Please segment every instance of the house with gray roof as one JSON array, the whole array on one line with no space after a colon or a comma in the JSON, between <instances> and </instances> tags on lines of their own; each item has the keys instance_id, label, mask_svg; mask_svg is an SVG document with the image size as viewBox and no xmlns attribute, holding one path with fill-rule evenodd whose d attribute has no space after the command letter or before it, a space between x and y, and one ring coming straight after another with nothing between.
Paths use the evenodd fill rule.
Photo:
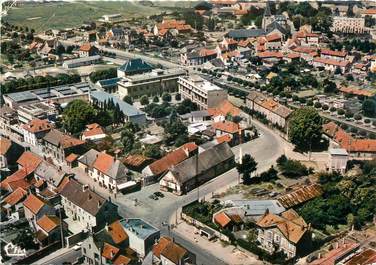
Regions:
<instances>
[{"instance_id":1,"label":"house with gray roof","mask_svg":"<svg viewBox=\"0 0 376 265\"><path fill-rule=\"evenodd\" d=\"M135 58L137 59L131 59L127 61L121 66L118 68L117 72L117 76L119 77L123 77L136 74L141 74L152 71L153 70L153 66L152 66L140 58Z\"/></svg>"},{"instance_id":2,"label":"house with gray roof","mask_svg":"<svg viewBox=\"0 0 376 265\"><path fill-rule=\"evenodd\" d=\"M108 223L111 223L118 218L117 206L110 201L104 198L90 189L87 185L84 185L73 179L71 179L62 189L60 192L61 198L61 202L67 217L75 221L75 224L81 225L82 228L86 228L90 230L92 228L97 231L102 228Z\"/></svg>"},{"instance_id":3,"label":"house with gray roof","mask_svg":"<svg viewBox=\"0 0 376 265\"><path fill-rule=\"evenodd\" d=\"M244 40L248 38L254 38L266 35L266 33L264 29L234 29L236 30L231 30L227 33L227 37L237 40Z\"/></svg>"},{"instance_id":4,"label":"house with gray roof","mask_svg":"<svg viewBox=\"0 0 376 265\"><path fill-rule=\"evenodd\" d=\"M181 195L188 192L234 167L234 155L229 145L225 142L224 142L206 150L199 154L185 160L174 166L164 175L160 181L160 189L162 190L171 192L177 195Z\"/></svg>"},{"instance_id":5,"label":"house with gray roof","mask_svg":"<svg viewBox=\"0 0 376 265\"><path fill-rule=\"evenodd\" d=\"M45 161L42 161L38 166L34 172L34 175L37 181L42 179L43 180L47 181L48 185L53 189L57 188L67 174L63 171L55 166Z\"/></svg>"},{"instance_id":6,"label":"house with gray roof","mask_svg":"<svg viewBox=\"0 0 376 265\"><path fill-rule=\"evenodd\" d=\"M92 104L101 107L105 104L103 103L112 100L116 106L117 103L124 115L126 123L127 121L135 123L139 125L144 125L146 122L146 114L140 110L133 106L125 102L118 98L113 95L103 91L95 91L91 93L90 94L90 99L89 99Z\"/></svg>"}]
</instances>

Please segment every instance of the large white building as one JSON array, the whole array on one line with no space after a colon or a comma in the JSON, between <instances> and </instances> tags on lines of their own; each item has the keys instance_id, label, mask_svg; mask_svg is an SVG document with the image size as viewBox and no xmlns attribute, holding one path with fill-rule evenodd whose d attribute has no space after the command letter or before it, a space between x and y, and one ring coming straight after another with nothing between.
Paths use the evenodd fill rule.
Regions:
<instances>
[{"instance_id":1,"label":"large white building","mask_svg":"<svg viewBox=\"0 0 376 265\"><path fill-rule=\"evenodd\" d=\"M346 149L338 148L331 148L333 149L329 149L329 156L328 167L329 171L334 172L338 172L342 174L346 172L347 163L349 159L349 155Z\"/></svg>"},{"instance_id":2,"label":"large white building","mask_svg":"<svg viewBox=\"0 0 376 265\"><path fill-rule=\"evenodd\" d=\"M365 18L359 17L354 17L338 16L334 16L333 18L332 29L330 29L334 32L349 33L364 33L366 29L365 26Z\"/></svg>"},{"instance_id":3,"label":"large white building","mask_svg":"<svg viewBox=\"0 0 376 265\"><path fill-rule=\"evenodd\" d=\"M213 84L197 75L187 77L179 77L178 83L179 85L179 92L182 96L183 99L189 99L193 102L196 103L201 110L209 108L214 108L227 99L227 92L223 89Z\"/></svg>"}]
</instances>

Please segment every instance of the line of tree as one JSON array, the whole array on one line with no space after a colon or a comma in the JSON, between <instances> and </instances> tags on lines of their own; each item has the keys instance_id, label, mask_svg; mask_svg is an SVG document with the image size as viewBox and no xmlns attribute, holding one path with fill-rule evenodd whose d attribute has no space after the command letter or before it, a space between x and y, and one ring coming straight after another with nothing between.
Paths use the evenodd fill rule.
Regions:
<instances>
[{"instance_id":1,"label":"line of tree","mask_svg":"<svg viewBox=\"0 0 376 265\"><path fill-rule=\"evenodd\" d=\"M21 78L14 80L8 81L1 85L1 93L11 93L25 91L35 89L44 88L63 85L68 84L76 83L81 81L80 75L76 74L59 74L55 76L46 75L48 76L38 76L25 78Z\"/></svg>"},{"instance_id":2,"label":"line of tree","mask_svg":"<svg viewBox=\"0 0 376 265\"><path fill-rule=\"evenodd\" d=\"M91 81L94 83L100 80L103 80L112 78L116 78L117 76L117 68L111 68L104 70L100 70L92 72L89 76Z\"/></svg>"}]
</instances>

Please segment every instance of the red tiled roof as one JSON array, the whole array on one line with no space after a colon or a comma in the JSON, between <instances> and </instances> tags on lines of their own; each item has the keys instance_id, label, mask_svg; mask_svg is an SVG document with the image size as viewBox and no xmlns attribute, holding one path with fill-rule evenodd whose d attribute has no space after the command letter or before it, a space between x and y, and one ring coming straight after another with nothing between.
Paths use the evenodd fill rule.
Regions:
<instances>
[{"instance_id":1,"label":"red tiled roof","mask_svg":"<svg viewBox=\"0 0 376 265\"><path fill-rule=\"evenodd\" d=\"M93 167L102 172L103 173L107 173L108 171L112 166L115 161L116 161L114 157L108 154L104 153L99 153L94 163L93 162Z\"/></svg>"},{"instance_id":2,"label":"red tiled roof","mask_svg":"<svg viewBox=\"0 0 376 265\"><path fill-rule=\"evenodd\" d=\"M89 52L92 48L93 46L89 43L84 43L86 44L82 44L80 47L80 51L82 51Z\"/></svg>"},{"instance_id":3,"label":"red tiled roof","mask_svg":"<svg viewBox=\"0 0 376 265\"><path fill-rule=\"evenodd\" d=\"M279 216L271 213L267 213L262 216L256 224L262 228L267 229L274 227L278 228L285 237L287 239L291 242L297 244L307 230L307 225L305 222L294 210L291 209L281 214L283 215Z\"/></svg>"},{"instance_id":4,"label":"red tiled roof","mask_svg":"<svg viewBox=\"0 0 376 265\"><path fill-rule=\"evenodd\" d=\"M114 222L108 227L108 231L112 238L115 244L120 244L129 238L126 232L121 224L119 220L118 220Z\"/></svg>"},{"instance_id":5,"label":"red tiled roof","mask_svg":"<svg viewBox=\"0 0 376 265\"><path fill-rule=\"evenodd\" d=\"M263 58L283 58L283 54L280 52L268 51L264 51L266 52L261 52L257 54L258 57Z\"/></svg>"},{"instance_id":6,"label":"red tiled roof","mask_svg":"<svg viewBox=\"0 0 376 265\"><path fill-rule=\"evenodd\" d=\"M347 67L345 66L349 65L349 61L346 60L340 61L334 59L330 59L318 57L316 57L315 59L314 57L314 62L330 65L332 65L342 67Z\"/></svg>"},{"instance_id":7,"label":"red tiled roof","mask_svg":"<svg viewBox=\"0 0 376 265\"><path fill-rule=\"evenodd\" d=\"M158 243L154 245L152 250L154 255L155 256L159 258L161 253L167 246L168 245L172 242L172 239L168 237L161 237Z\"/></svg>"},{"instance_id":8,"label":"red tiled roof","mask_svg":"<svg viewBox=\"0 0 376 265\"><path fill-rule=\"evenodd\" d=\"M340 91L346 94L350 94L360 96L372 97L374 94L373 92L361 89L353 88L342 86L338 88Z\"/></svg>"},{"instance_id":9,"label":"red tiled roof","mask_svg":"<svg viewBox=\"0 0 376 265\"><path fill-rule=\"evenodd\" d=\"M280 41L281 39L281 38L280 34L276 33L271 34L266 36L266 40L269 42Z\"/></svg>"},{"instance_id":10,"label":"red tiled roof","mask_svg":"<svg viewBox=\"0 0 376 265\"><path fill-rule=\"evenodd\" d=\"M199 52L199 56L202 57L212 56L217 54L217 51L214 49L210 49L202 48Z\"/></svg>"},{"instance_id":11,"label":"red tiled roof","mask_svg":"<svg viewBox=\"0 0 376 265\"><path fill-rule=\"evenodd\" d=\"M215 117L216 116L231 114L233 116L239 116L240 114L240 109L233 105L230 101L226 100L223 101L223 102L218 105L218 107L214 108L208 108L208 110L207 110L209 114L210 115Z\"/></svg>"},{"instance_id":12,"label":"red tiled roof","mask_svg":"<svg viewBox=\"0 0 376 265\"><path fill-rule=\"evenodd\" d=\"M225 212L220 212L222 213L219 213L214 216L214 220L216 224L220 225L223 228L225 228L231 221L230 217L228 216L227 215Z\"/></svg>"},{"instance_id":13,"label":"red tiled roof","mask_svg":"<svg viewBox=\"0 0 376 265\"><path fill-rule=\"evenodd\" d=\"M35 133L47 131L51 129L52 128L52 124L49 123L48 120L34 119L28 123L24 125L23 124L23 129L24 129L32 133Z\"/></svg>"},{"instance_id":14,"label":"red tiled roof","mask_svg":"<svg viewBox=\"0 0 376 265\"><path fill-rule=\"evenodd\" d=\"M153 173L154 175L158 175L166 171L171 167L176 165L186 159L188 156L184 150L184 149L188 149L189 152L191 152L196 149L197 149L197 145L195 143L191 142L185 144L179 148L169 153L165 156L149 165L150 169Z\"/></svg>"},{"instance_id":15,"label":"red tiled roof","mask_svg":"<svg viewBox=\"0 0 376 265\"><path fill-rule=\"evenodd\" d=\"M17 161L18 164L22 166L26 171L27 169L28 174L32 173L39 165L42 162L42 158L41 158L37 155L29 151L25 151L19 158Z\"/></svg>"},{"instance_id":16,"label":"red tiled roof","mask_svg":"<svg viewBox=\"0 0 376 265\"><path fill-rule=\"evenodd\" d=\"M299 46L295 48L294 47L293 51L299 53L310 54L314 56L317 55L317 50L315 48L309 47Z\"/></svg>"},{"instance_id":17,"label":"red tiled roof","mask_svg":"<svg viewBox=\"0 0 376 265\"><path fill-rule=\"evenodd\" d=\"M224 135L216 137L216 140L218 144L220 144L224 142L231 142L232 139L230 135L228 134L224 134Z\"/></svg>"},{"instance_id":18,"label":"red tiled roof","mask_svg":"<svg viewBox=\"0 0 376 265\"><path fill-rule=\"evenodd\" d=\"M320 53L323 55L326 55L338 57L346 57L347 53L346 51L335 51L327 49L322 49Z\"/></svg>"},{"instance_id":19,"label":"red tiled roof","mask_svg":"<svg viewBox=\"0 0 376 265\"><path fill-rule=\"evenodd\" d=\"M122 160L122 161L125 165L129 165L135 167L136 167L140 166L149 161L152 161L152 159L144 156L143 155L139 155L135 154L136 155L129 155Z\"/></svg>"},{"instance_id":20,"label":"red tiled roof","mask_svg":"<svg viewBox=\"0 0 376 265\"><path fill-rule=\"evenodd\" d=\"M13 206L20 202L22 199L26 197L27 193L27 191L22 188L18 188L14 191L4 199L5 202L10 205Z\"/></svg>"},{"instance_id":21,"label":"red tiled roof","mask_svg":"<svg viewBox=\"0 0 376 265\"><path fill-rule=\"evenodd\" d=\"M113 262L114 265L128 265L131 261L131 259L123 255L119 255Z\"/></svg>"},{"instance_id":22,"label":"red tiled roof","mask_svg":"<svg viewBox=\"0 0 376 265\"><path fill-rule=\"evenodd\" d=\"M119 252L119 248L118 248L107 243L104 243L103 249L101 255L102 253L102 256L109 260L113 260L113 259L117 254Z\"/></svg>"},{"instance_id":23,"label":"red tiled roof","mask_svg":"<svg viewBox=\"0 0 376 265\"><path fill-rule=\"evenodd\" d=\"M68 163L72 163L72 162L76 161L79 156L76 154L72 153L65 158Z\"/></svg>"},{"instance_id":24,"label":"red tiled roof","mask_svg":"<svg viewBox=\"0 0 376 265\"><path fill-rule=\"evenodd\" d=\"M356 254L345 263L347 265L356 265L363 264L368 265L375 264L376 262L376 250L371 249L367 249L363 251L357 254Z\"/></svg>"},{"instance_id":25,"label":"red tiled roof","mask_svg":"<svg viewBox=\"0 0 376 265\"><path fill-rule=\"evenodd\" d=\"M97 128L92 128L87 130L83 132L83 136L88 137L92 136L105 134L105 133L102 127L95 127Z\"/></svg>"},{"instance_id":26,"label":"red tiled roof","mask_svg":"<svg viewBox=\"0 0 376 265\"><path fill-rule=\"evenodd\" d=\"M238 131L243 129L239 126L239 124L229 121L220 121L222 122L217 122L212 124L212 128L216 130L218 130L229 133L234 134L240 132Z\"/></svg>"},{"instance_id":27,"label":"red tiled roof","mask_svg":"<svg viewBox=\"0 0 376 265\"><path fill-rule=\"evenodd\" d=\"M2 137L0 139L0 155L5 155L8 151L12 144L12 141L9 139Z\"/></svg>"},{"instance_id":28,"label":"red tiled roof","mask_svg":"<svg viewBox=\"0 0 376 265\"><path fill-rule=\"evenodd\" d=\"M369 8L371 9L366 9L363 13L367 15L376 15L376 8Z\"/></svg>"},{"instance_id":29,"label":"red tiled roof","mask_svg":"<svg viewBox=\"0 0 376 265\"><path fill-rule=\"evenodd\" d=\"M59 218L56 216L51 215L51 216L46 215L42 215L44 216L37 220L37 225L47 233L51 232L53 230L59 226L60 222Z\"/></svg>"},{"instance_id":30,"label":"red tiled roof","mask_svg":"<svg viewBox=\"0 0 376 265\"><path fill-rule=\"evenodd\" d=\"M359 246L359 244L355 243L346 243L342 245L341 245L337 248L333 249L327 253L324 257L316 260L311 263L311 265L333 265L337 263L336 260L341 257L343 257L343 256Z\"/></svg>"},{"instance_id":31,"label":"red tiled roof","mask_svg":"<svg viewBox=\"0 0 376 265\"><path fill-rule=\"evenodd\" d=\"M40 198L33 194L30 194L25 200L23 203L24 207L28 208L33 214L37 214L42 208L45 204L46 206L46 202L42 201L44 200Z\"/></svg>"}]
</instances>

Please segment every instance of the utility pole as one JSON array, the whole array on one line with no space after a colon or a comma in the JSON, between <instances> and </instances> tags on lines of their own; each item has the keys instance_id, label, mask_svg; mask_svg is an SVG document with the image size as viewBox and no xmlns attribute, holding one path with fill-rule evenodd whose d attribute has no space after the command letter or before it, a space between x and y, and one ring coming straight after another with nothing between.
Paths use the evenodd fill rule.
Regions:
<instances>
[{"instance_id":1,"label":"utility pole","mask_svg":"<svg viewBox=\"0 0 376 265\"><path fill-rule=\"evenodd\" d=\"M197 201L199 201L199 191L200 183L198 173L199 175L198 168L198 152L197 150L195 165L196 163L195 168L196 173L197 185Z\"/></svg>"},{"instance_id":2,"label":"utility pole","mask_svg":"<svg viewBox=\"0 0 376 265\"><path fill-rule=\"evenodd\" d=\"M62 206L60 206L59 209L59 215L60 225L61 243L63 249L64 247L64 239L63 226L62 222L61 209Z\"/></svg>"}]
</instances>

